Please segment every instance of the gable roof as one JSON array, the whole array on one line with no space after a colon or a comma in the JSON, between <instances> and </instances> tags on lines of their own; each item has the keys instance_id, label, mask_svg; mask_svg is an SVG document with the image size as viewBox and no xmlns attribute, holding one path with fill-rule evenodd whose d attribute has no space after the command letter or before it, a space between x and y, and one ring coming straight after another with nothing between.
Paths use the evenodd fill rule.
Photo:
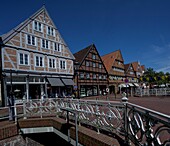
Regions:
<instances>
[{"instance_id":1,"label":"gable roof","mask_svg":"<svg viewBox=\"0 0 170 146\"><path fill-rule=\"evenodd\" d=\"M23 22L21 23L13 29L8 32L5 34L1 36L3 44L5 44L16 35L30 23L33 21L34 21L34 20L37 16L43 12L45 14L50 18L51 18L48 13L44 5L43 7L42 7L31 16ZM64 44L67 48L67 49L69 52L71 59L75 59L73 55L67 45L64 40L61 36L59 32L52 19L50 19L52 23L52 24L55 28L57 31L57 32L62 40Z\"/></svg>"},{"instance_id":2,"label":"gable roof","mask_svg":"<svg viewBox=\"0 0 170 146\"><path fill-rule=\"evenodd\" d=\"M141 67L142 71L146 71L145 65L142 65Z\"/></svg>"},{"instance_id":3,"label":"gable roof","mask_svg":"<svg viewBox=\"0 0 170 146\"><path fill-rule=\"evenodd\" d=\"M141 70L142 72L141 67L139 63L137 60L136 62L132 62L132 66L133 66L135 72L139 72L139 69L140 69L140 72ZM139 65L140 67L141 68L138 68Z\"/></svg>"},{"instance_id":4,"label":"gable roof","mask_svg":"<svg viewBox=\"0 0 170 146\"><path fill-rule=\"evenodd\" d=\"M113 52L105 55L101 57L106 68L109 73L110 68L111 69L113 65L113 64L117 58L120 52L121 57L122 55L120 50L117 50Z\"/></svg>"},{"instance_id":5,"label":"gable roof","mask_svg":"<svg viewBox=\"0 0 170 146\"><path fill-rule=\"evenodd\" d=\"M79 51L74 54L73 54L75 58L75 61L79 62L79 65L82 64L82 63L89 52L92 47L95 47L96 48L94 44L92 44L87 47Z\"/></svg>"},{"instance_id":6,"label":"gable roof","mask_svg":"<svg viewBox=\"0 0 170 146\"><path fill-rule=\"evenodd\" d=\"M23 22L21 23L17 26L8 32L6 34L2 35L2 40L4 44L7 42L18 33L26 26L36 18L39 14L43 12L43 11L47 13L48 17L49 16L47 11L45 7L44 6L41 8L30 17Z\"/></svg>"},{"instance_id":7,"label":"gable roof","mask_svg":"<svg viewBox=\"0 0 170 146\"><path fill-rule=\"evenodd\" d=\"M124 64L125 72L126 74L128 70L131 64L131 63L127 64Z\"/></svg>"}]
</instances>

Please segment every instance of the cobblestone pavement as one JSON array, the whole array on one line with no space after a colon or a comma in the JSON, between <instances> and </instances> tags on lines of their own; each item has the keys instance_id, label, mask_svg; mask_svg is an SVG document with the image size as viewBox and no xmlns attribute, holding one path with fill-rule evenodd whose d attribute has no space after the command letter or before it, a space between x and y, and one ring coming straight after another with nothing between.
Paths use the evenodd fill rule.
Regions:
<instances>
[{"instance_id":1,"label":"cobblestone pavement","mask_svg":"<svg viewBox=\"0 0 170 146\"><path fill-rule=\"evenodd\" d=\"M130 97L128 98L128 102L142 106L146 108L148 108L164 114L166 114L170 116L170 96L155 96L153 97L147 96L145 97ZM102 100L117 101L121 101L121 98L123 98L119 95L116 96L116 99L114 95L109 95L108 97L104 96L96 97L88 97L85 99L95 99L95 100L97 99Z\"/></svg>"}]
</instances>

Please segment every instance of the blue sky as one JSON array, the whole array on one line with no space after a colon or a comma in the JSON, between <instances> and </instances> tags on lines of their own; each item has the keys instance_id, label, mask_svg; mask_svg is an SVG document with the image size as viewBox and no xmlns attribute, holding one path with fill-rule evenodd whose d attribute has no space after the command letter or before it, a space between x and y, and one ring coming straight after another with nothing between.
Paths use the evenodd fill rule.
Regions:
<instances>
[{"instance_id":1,"label":"blue sky","mask_svg":"<svg viewBox=\"0 0 170 146\"><path fill-rule=\"evenodd\" d=\"M0 18L0 35L4 34L26 19L43 6L44 2L47 10L57 27L63 38L69 47L72 53L74 53L84 48L93 43L95 44L101 56L119 49L121 50L125 64L131 62L138 61L147 68L152 67L156 71L170 72L170 7L170 0L6 0L1 1Z\"/></svg>"}]
</instances>

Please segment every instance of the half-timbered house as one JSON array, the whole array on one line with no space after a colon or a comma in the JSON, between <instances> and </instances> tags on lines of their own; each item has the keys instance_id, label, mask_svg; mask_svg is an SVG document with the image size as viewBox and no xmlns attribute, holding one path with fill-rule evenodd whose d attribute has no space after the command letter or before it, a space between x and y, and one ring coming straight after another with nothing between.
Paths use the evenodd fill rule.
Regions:
<instances>
[{"instance_id":1,"label":"half-timbered house","mask_svg":"<svg viewBox=\"0 0 170 146\"><path fill-rule=\"evenodd\" d=\"M135 73L134 69L132 65L132 63L129 63L124 65L125 69L125 76L128 80L128 90L130 95L132 96L134 94L135 90L135 89L139 87L138 82L138 80Z\"/></svg>"},{"instance_id":2,"label":"half-timbered house","mask_svg":"<svg viewBox=\"0 0 170 146\"><path fill-rule=\"evenodd\" d=\"M43 7L26 20L10 31L2 36L1 52L2 60L2 64L3 88L3 92L4 104L6 104L6 100L5 100L11 90L15 95L15 99L20 99L24 97L28 99L31 98L36 98L51 97L64 96L69 93L74 83L73 80L74 70L73 66L74 56L70 51L67 45L61 36L58 30L53 21L50 17L45 7Z\"/></svg>"},{"instance_id":3,"label":"half-timbered house","mask_svg":"<svg viewBox=\"0 0 170 146\"><path fill-rule=\"evenodd\" d=\"M125 78L124 61L120 50L116 50L116 51L110 53L103 56L102 57L103 62L107 70L109 76L108 78L109 84L109 88L110 94L115 93L113 94L118 93L119 89L118 87L120 87L125 88L126 86L124 83Z\"/></svg>"},{"instance_id":4,"label":"half-timbered house","mask_svg":"<svg viewBox=\"0 0 170 146\"><path fill-rule=\"evenodd\" d=\"M108 76L107 71L97 50L95 45L93 44L85 48L74 54L75 59L76 63L75 67L75 81L77 84L77 86L78 96L82 97L91 96L101 95L105 95L107 91L106 91L108 86L107 77Z\"/></svg>"}]
</instances>

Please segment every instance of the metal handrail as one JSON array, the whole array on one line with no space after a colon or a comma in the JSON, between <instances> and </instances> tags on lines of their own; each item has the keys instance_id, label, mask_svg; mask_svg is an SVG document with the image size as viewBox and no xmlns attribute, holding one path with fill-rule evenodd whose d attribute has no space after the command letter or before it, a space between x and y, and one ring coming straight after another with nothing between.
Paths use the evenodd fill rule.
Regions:
<instances>
[{"instance_id":1,"label":"metal handrail","mask_svg":"<svg viewBox=\"0 0 170 146\"><path fill-rule=\"evenodd\" d=\"M170 144L170 116L138 105L126 102L121 102L93 100L87 100L52 98L48 99L40 100L35 99L31 100L23 100L23 105L14 105L16 110L18 108L23 106L23 110L19 115L15 109L15 122L19 117L28 118L37 117L42 118L48 116L62 117L67 118L67 110L76 112L78 120L80 124L90 125L96 128L99 134L100 130L104 130L110 133L115 133L120 134L125 136L125 141L128 145L131 141L136 145L142 146L143 145L150 145L161 146L165 145ZM75 120L74 115L70 111L69 116L70 120ZM63 109L67 109L64 112Z\"/></svg>"}]
</instances>

